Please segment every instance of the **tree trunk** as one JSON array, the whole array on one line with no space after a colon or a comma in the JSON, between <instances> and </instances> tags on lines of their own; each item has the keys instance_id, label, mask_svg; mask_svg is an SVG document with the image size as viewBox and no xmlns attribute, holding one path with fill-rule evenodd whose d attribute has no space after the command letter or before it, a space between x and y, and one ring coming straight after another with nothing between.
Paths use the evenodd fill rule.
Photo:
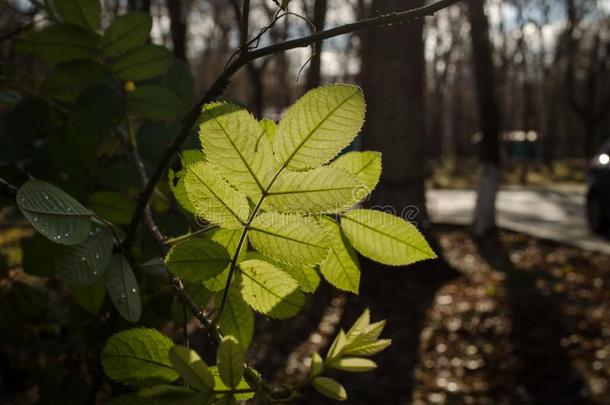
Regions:
<instances>
[{"instance_id":1,"label":"tree trunk","mask_svg":"<svg viewBox=\"0 0 610 405\"><path fill-rule=\"evenodd\" d=\"M173 53L178 58L185 61L187 60L186 43L186 39L187 27L183 10L183 3L187 3L179 0L167 0L166 3L170 19L170 29L173 46Z\"/></svg>"},{"instance_id":2,"label":"tree trunk","mask_svg":"<svg viewBox=\"0 0 610 405\"><path fill-rule=\"evenodd\" d=\"M479 183L477 189L477 198L472 227L475 235L482 236L495 228L495 218L496 214L495 203L500 181L500 155L499 151L500 117L498 103L495 88L495 76L491 45L489 38L489 24L484 10L485 0L469 0L469 13L471 28L472 56L478 99L478 105L480 124L483 136L480 145L480 156Z\"/></svg>"},{"instance_id":3,"label":"tree trunk","mask_svg":"<svg viewBox=\"0 0 610 405\"><path fill-rule=\"evenodd\" d=\"M311 57L309 69L307 75L306 86L308 90L319 86L321 81L321 55L323 42L318 40L315 44L315 52ZM324 29L327 7L327 0L315 0L312 21L317 31L320 31Z\"/></svg>"}]
</instances>

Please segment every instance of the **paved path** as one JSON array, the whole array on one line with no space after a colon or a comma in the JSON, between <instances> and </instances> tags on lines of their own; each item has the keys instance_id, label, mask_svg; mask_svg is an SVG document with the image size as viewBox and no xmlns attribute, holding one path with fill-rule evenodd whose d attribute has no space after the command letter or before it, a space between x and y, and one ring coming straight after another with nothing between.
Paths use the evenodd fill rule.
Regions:
<instances>
[{"instance_id":1,"label":"paved path","mask_svg":"<svg viewBox=\"0 0 610 405\"><path fill-rule=\"evenodd\" d=\"M610 240L591 233L587 226L585 214L585 196L582 190L575 189L559 190L524 188L513 188L502 189L499 193L497 202L498 216L498 225L502 228L525 233L537 237L556 241L572 245L577 247L610 255ZM454 190L436 189L427 191L427 204L430 215L433 222L465 225L471 223L473 209L475 205L476 193L471 190Z\"/></svg>"}]
</instances>

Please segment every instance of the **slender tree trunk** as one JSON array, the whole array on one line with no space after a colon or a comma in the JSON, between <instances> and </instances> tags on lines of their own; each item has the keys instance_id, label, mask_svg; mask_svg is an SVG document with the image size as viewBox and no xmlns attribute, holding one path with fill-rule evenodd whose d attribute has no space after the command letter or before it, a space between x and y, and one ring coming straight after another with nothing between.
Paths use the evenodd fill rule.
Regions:
<instances>
[{"instance_id":1,"label":"slender tree trunk","mask_svg":"<svg viewBox=\"0 0 610 405\"><path fill-rule=\"evenodd\" d=\"M309 69L307 74L306 87L309 89L314 88L319 86L321 82L321 57L323 42L318 40L315 44L315 52L311 57ZM314 4L312 21L317 31L323 30L325 23L327 7L327 0L315 0Z\"/></svg>"},{"instance_id":2,"label":"slender tree trunk","mask_svg":"<svg viewBox=\"0 0 610 405\"><path fill-rule=\"evenodd\" d=\"M151 14L150 13L151 5L151 0L129 0L128 2L128 6L129 10L136 11L140 11Z\"/></svg>"},{"instance_id":3,"label":"slender tree trunk","mask_svg":"<svg viewBox=\"0 0 610 405\"><path fill-rule=\"evenodd\" d=\"M496 212L495 203L501 177L500 168L500 150L499 146L500 124L500 118L498 102L495 87L495 76L491 45L489 37L489 24L484 10L485 0L469 0L469 14L471 26L472 56L478 100L478 105L480 124L483 136L480 145L480 156L479 183L477 189L477 198L473 221L473 231L478 237L494 230Z\"/></svg>"},{"instance_id":4,"label":"slender tree trunk","mask_svg":"<svg viewBox=\"0 0 610 405\"><path fill-rule=\"evenodd\" d=\"M182 3L187 3L180 0L167 0L166 3L170 19L170 30L173 46L173 52L176 57L185 61L187 60L187 46L186 42L187 26L183 8L187 5Z\"/></svg>"}]
</instances>

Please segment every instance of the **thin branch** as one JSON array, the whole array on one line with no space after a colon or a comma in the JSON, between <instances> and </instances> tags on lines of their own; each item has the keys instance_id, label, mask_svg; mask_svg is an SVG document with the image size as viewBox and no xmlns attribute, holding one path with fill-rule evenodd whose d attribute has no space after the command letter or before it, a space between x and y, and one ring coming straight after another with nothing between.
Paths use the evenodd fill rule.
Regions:
<instances>
[{"instance_id":1,"label":"thin branch","mask_svg":"<svg viewBox=\"0 0 610 405\"><path fill-rule=\"evenodd\" d=\"M241 28L242 48L246 48L248 40L249 23L250 5L250 0L242 0L241 24Z\"/></svg>"},{"instance_id":2,"label":"thin branch","mask_svg":"<svg viewBox=\"0 0 610 405\"><path fill-rule=\"evenodd\" d=\"M260 58L292 49L306 47L318 41L343 35L368 28L379 27L397 23L402 23L429 16L440 10L457 3L462 0L440 0L429 5L407 11L386 14L333 28L300 38L291 40L243 53L228 66L212 85L200 100L196 103L183 120L181 128L177 136L167 148L158 164L151 175L138 201L123 247L127 250L131 249L144 216L148 202L157 184L160 180L180 149L181 145L188 137L200 114L201 106L214 100L222 94L230 82L233 75L249 62Z\"/></svg>"},{"instance_id":3,"label":"thin branch","mask_svg":"<svg viewBox=\"0 0 610 405\"><path fill-rule=\"evenodd\" d=\"M14 201L16 200L17 192L17 188L3 179L1 177L0 180L0 192L8 198Z\"/></svg>"}]
</instances>

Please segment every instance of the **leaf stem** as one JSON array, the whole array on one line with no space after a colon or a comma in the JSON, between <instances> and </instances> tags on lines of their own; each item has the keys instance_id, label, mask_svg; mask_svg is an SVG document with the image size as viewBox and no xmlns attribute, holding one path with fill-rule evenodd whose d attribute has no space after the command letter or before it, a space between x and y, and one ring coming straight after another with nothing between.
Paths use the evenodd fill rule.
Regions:
<instances>
[{"instance_id":1,"label":"leaf stem","mask_svg":"<svg viewBox=\"0 0 610 405\"><path fill-rule=\"evenodd\" d=\"M216 225L210 225L210 226L203 228L197 230L177 237L165 239L164 244L169 245L175 244L191 238L196 236L218 228L218 226Z\"/></svg>"}]
</instances>

